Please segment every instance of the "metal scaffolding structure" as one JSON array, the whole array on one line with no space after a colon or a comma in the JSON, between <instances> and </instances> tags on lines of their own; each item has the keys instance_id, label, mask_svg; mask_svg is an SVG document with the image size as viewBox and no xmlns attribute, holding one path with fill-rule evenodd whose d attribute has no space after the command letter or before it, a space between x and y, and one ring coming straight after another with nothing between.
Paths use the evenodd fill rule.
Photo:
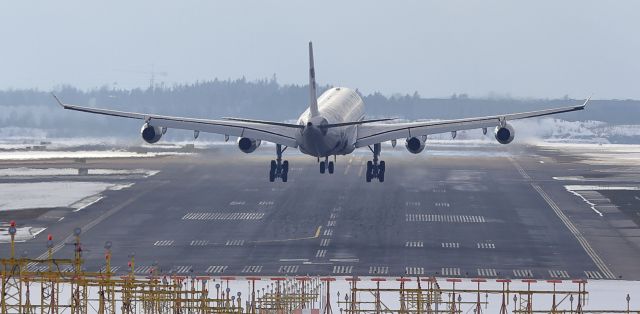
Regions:
<instances>
[{"instance_id":1,"label":"metal scaffolding structure","mask_svg":"<svg viewBox=\"0 0 640 314\"><path fill-rule=\"evenodd\" d=\"M463 280L459 278L411 277L394 278L390 277L363 278L353 277L340 278L330 277L241 277L179 276L162 274L155 268L146 276L135 276L135 257L130 255L127 272L123 274L113 274L111 266L111 242L105 243L105 264L100 272L88 272L83 269L81 229L74 230L74 256L67 259L53 258L53 237L47 239L48 256L44 259L32 259L25 256L15 257L15 223L11 222L9 230L11 235L10 256L0 260L1 266L2 292L0 300L0 313L40 313L45 314L72 313L126 314L141 313L147 314L160 313L262 313L266 314L297 313L441 313L461 314L497 311L502 314L511 313L640 313L640 310L630 310L630 296L626 295L626 307L617 310L603 309L584 309L588 299L587 280L574 280L570 282L572 289L566 289L567 281L561 290L556 287L563 282L559 280L538 281L531 279L518 280L519 288L512 288L516 282L508 279L496 279L491 284L484 278L466 280L467 285L461 288ZM243 297L238 286L247 284L248 295ZM539 289L540 284L551 285L553 289ZM332 296L337 292L337 299L332 302ZM490 295L494 301L490 311Z\"/></svg>"}]
</instances>

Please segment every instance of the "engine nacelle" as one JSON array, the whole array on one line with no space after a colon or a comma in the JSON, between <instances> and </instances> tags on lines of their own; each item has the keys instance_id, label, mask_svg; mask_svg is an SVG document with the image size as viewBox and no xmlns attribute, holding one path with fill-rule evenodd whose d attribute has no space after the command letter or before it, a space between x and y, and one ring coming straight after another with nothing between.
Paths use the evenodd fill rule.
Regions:
<instances>
[{"instance_id":1,"label":"engine nacelle","mask_svg":"<svg viewBox=\"0 0 640 314\"><path fill-rule=\"evenodd\" d=\"M507 124L506 123L503 127L499 126L496 127L494 131L494 135L497 141L502 144L508 144L512 142L514 138L515 134L515 130L514 129L511 125Z\"/></svg>"},{"instance_id":2,"label":"engine nacelle","mask_svg":"<svg viewBox=\"0 0 640 314\"><path fill-rule=\"evenodd\" d=\"M142 126L141 131L141 135L144 141L148 142L146 143L152 144L158 142L161 138L163 134L163 131L161 127L155 126L151 126L146 123Z\"/></svg>"},{"instance_id":3,"label":"engine nacelle","mask_svg":"<svg viewBox=\"0 0 640 314\"><path fill-rule=\"evenodd\" d=\"M419 138L415 137L411 137L411 138L406 139L405 146L408 151L414 154L417 154L423 151L425 147L425 141Z\"/></svg>"},{"instance_id":4,"label":"engine nacelle","mask_svg":"<svg viewBox=\"0 0 640 314\"><path fill-rule=\"evenodd\" d=\"M237 139L238 148L243 152L248 154L254 152L260 145L262 140L258 140L250 138L243 137Z\"/></svg>"}]
</instances>

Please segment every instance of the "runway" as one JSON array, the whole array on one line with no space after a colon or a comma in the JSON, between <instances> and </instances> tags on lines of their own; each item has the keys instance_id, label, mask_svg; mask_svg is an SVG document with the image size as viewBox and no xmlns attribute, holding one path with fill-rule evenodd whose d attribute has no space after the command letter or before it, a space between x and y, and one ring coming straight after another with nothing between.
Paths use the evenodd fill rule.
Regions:
<instances>
[{"instance_id":1,"label":"runway","mask_svg":"<svg viewBox=\"0 0 640 314\"><path fill-rule=\"evenodd\" d=\"M155 176L103 178L77 176L73 180L87 181L94 180L136 183L129 188L104 192L101 199L80 211L59 208L8 212L2 220L16 219L20 224L48 228L34 239L17 244L17 252L28 251L30 255L44 257L47 233L54 235L57 257L70 257L73 251L73 228L82 227L83 256L87 270L100 270L104 264L104 241L112 241L113 266L119 274L126 272L129 256L135 255L135 273L143 275L155 267L162 273L210 275L299 275L422 276L559 279L580 278L600 279L609 278L639 279L640 238L637 209L640 204L640 191L632 190L577 194L566 191L567 184L582 184L590 178L600 178L599 184L638 186L639 182L612 170L612 166L583 163L583 156L535 146L461 145L434 145L428 153L413 156L400 148L384 147L381 157L387 164L386 182L365 183L364 168L370 154L365 149L352 156L337 157L336 173L320 175L315 159L287 151L284 157L290 161L289 183L268 182L268 166L274 147L263 147L254 154L245 155L232 147L223 147L189 156L147 158L93 159L86 162L87 167L160 170ZM78 167L74 160L2 162L0 167ZM599 198L612 204L602 216L596 213L585 197ZM8 244L0 244L0 256L8 256ZM639 170L631 166L626 173ZM64 220L48 219L54 215Z\"/></svg>"}]
</instances>

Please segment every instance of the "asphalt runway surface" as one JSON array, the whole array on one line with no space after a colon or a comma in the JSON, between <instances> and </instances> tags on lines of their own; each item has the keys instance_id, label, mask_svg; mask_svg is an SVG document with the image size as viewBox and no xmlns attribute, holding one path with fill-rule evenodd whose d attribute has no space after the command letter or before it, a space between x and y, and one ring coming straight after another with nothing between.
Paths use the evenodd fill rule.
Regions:
<instances>
[{"instance_id":1,"label":"asphalt runway surface","mask_svg":"<svg viewBox=\"0 0 640 314\"><path fill-rule=\"evenodd\" d=\"M2 223L14 218L21 225L47 227L45 231L32 240L17 244L17 252L27 251L29 256L46 257L46 235L53 234L56 258L71 257L74 249L72 231L76 226L84 229L81 237L85 269L99 271L105 263L104 242L112 241L112 265L117 273L126 273L131 254L135 259L135 273L142 275L155 268L158 272L176 274L259 276L292 275L379 276L421 276L560 279L579 278L602 279L609 278L640 279L640 245L639 220L640 190L570 193L564 186L568 184L585 184L573 178L597 178L599 183L638 185L634 178L623 177L609 166L587 164L577 155L529 146L482 146L435 145L429 153L411 155L402 148L383 147L382 158L387 164L386 182L365 183L365 164L371 157L367 150L361 150L355 155L338 157L335 174L320 174L316 160L298 153L284 152L290 163L289 182L268 183L268 167L273 147L262 147L254 154L247 155L232 147L213 149L190 156L118 159L90 159L82 167L161 170L158 174L147 178L108 178L77 176L71 180L134 182L132 187L117 191L105 191L101 200L77 212L64 208L3 212ZM74 159L44 161L0 162L0 167L80 167ZM0 244L0 256L8 257L8 244ZM592 208L588 199L607 203ZM10 177L1 182L13 182Z\"/></svg>"}]
</instances>

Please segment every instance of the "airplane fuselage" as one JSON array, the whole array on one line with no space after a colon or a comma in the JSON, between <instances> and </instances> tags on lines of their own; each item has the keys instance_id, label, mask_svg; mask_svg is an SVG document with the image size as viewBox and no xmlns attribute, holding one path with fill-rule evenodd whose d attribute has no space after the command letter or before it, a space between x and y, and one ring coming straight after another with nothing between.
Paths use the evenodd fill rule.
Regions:
<instances>
[{"instance_id":1,"label":"airplane fuselage","mask_svg":"<svg viewBox=\"0 0 640 314\"><path fill-rule=\"evenodd\" d=\"M318 99L318 107L319 115L312 117L308 108L299 118L297 124L305 126L296 136L299 150L303 153L316 157L325 157L333 155L345 155L351 153L355 148L355 144L357 137L357 125L340 127L326 128L322 128L322 125L356 121L360 121L364 119L364 103L361 97L352 89L341 87L336 87L325 91Z\"/></svg>"}]
</instances>

